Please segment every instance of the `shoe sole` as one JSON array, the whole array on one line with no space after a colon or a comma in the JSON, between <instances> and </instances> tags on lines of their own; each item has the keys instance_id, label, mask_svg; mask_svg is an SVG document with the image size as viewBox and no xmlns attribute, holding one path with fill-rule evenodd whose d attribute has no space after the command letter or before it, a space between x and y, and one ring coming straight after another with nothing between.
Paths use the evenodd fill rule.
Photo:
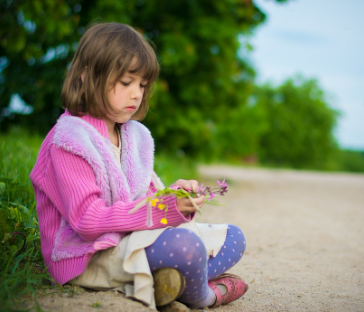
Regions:
<instances>
[{"instance_id":1,"label":"shoe sole","mask_svg":"<svg viewBox=\"0 0 364 312\"><path fill-rule=\"evenodd\" d=\"M154 279L154 283L155 301L157 306L164 306L176 300L182 293L185 287L185 279L183 275L177 270L172 268L160 268L162 269L155 270L152 274Z\"/></svg>"}]
</instances>

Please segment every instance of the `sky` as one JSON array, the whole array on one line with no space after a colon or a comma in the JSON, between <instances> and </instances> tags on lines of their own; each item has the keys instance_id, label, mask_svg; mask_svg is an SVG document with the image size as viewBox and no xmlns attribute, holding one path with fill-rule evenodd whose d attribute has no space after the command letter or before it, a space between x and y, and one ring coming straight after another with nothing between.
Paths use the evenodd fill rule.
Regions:
<instances>
[{"instance_id":1,"label":"sky","mask_svg":"<svg viewBox=\"0 0 364 312\"><path fill-rule=\"evenodd\" d=\"M251 58L258 75L258 83L269 81L276 85L297 74L301 74L306 78L315 78L327 95L328 102L332 108L338 109L341 113L335 133L335 137L342 148L364 150L364 0L291 0L286 3L278 3L272 0L253 0L267 15L267 21L257 29L250 40L254 48Z\"/></svg>"}]
</instances>

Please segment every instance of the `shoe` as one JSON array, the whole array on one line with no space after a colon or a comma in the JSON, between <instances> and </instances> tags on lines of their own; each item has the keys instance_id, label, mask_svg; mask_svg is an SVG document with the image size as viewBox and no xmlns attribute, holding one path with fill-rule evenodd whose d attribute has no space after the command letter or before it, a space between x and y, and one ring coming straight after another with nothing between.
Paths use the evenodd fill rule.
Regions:
<instances>
[{"instance_id":1,"label":"shoe","mask_svg":"<svg viewBox=\"0 0 364 312\"><path fill-rule=\"evenodd\" d=\"M245 283L243 279L236 275L228 273L225 273L209 281L208 285L214 292L216 296L216 302L209 308L214 308L218 306L227 304L239 298L245 294L249 287L247 283ZM223 296L217 286L218 285L224 285L227 289L227 291Z\"/></svg>"},{"instance_id":2,"label":"shoe","mask_svg":"<svg viewBox=\"0 0 364 312\"><path fill-rule=\"evenodd\" d=\"M183 292L186 284L184 276L177 270L173 268L163 268L153 271L152 273L154 280L154 290L155 296L156 306L164 306L171 303L177 299Z\"/></svg>"},{"instance_id":3,"label":"shoe","mask_svg":"<svg viewBox=\"0 0 364 312\"><path fill-rule=\"evenodd\" d=\"M177 301L173 301L173 302L160 308L159 311L160 312L190 312L190 310L187 306L182 303Z\"/></svg>"}]
</instances>

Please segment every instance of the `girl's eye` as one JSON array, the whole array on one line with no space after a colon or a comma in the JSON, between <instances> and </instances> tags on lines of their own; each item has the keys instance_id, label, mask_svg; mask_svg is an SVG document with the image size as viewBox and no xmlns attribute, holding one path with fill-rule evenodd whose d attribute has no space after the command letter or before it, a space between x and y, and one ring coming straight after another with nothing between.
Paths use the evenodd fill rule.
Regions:
<instances>
[{"instance_id":1,"label":"girl's eye","mask_svg":"<svg viewBox=\"0 0 364 312\"><path fill-rule=\"evenodd\" d=\"M140 84L141 89L142 88L144 88L148 85L146 84Z\"/></svg>"},{"instance_id":2,"label":"girl's eye","mask_svg":"<svg viewBox=\"0 0 364 312\"><path fill-rule=\"evenodd\" d=\"M130 85L130 82L125 82L121 81L121 83L123 86L127 86Z\"/></svg>"}]
</instances>

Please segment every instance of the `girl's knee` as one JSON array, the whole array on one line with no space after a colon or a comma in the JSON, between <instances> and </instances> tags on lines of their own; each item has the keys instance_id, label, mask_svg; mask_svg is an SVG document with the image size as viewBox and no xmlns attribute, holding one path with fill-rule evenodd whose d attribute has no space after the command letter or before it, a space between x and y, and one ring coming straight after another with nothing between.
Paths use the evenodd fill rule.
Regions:
<instances>
[{"instance_id":1,"label":"girl's knee","mask_svg":"<svg viewBox=\"0 0 364 312\"><path fill-rule=\"evenodd\" d=\"M228 227L227 234L227 238L231 239L234 246L235 247L238 249L241 254L241 255L245 252L246 246L246 240L244 235L241 229L238 227L234 225L229 224Z\"/></svg>"},{"instance_id":2,"label":"girl's knee","mask_svg":"<svg viewBox=\"0 0 364 312\"><path fill-rule=\"evenodd\" d=\"M200 237L193 232L187 229L179 228L171 228L166 230L158 237L157 241L146 249L148 254L152 249L157 251L165 255L173 260L176 264L179 262L184 262L192 264L193 262L200 261L206 261L207 254L205 246L202 241Z\"/></svg>"},{"instance_id":3,"label":"girl's knee","mask_svg":"<svg viewBox=\"0 0 364 312\"><path fill-rule=\"evenodd\" d=\"M196 257L201 255L206 255L206 249L204 244L200 237L192 231L185 229L181 229L173 228L175 229L170 229L166 231L170 240L171 247L174 251L177 256L191 260Z\"/></svg>"}]
</instances>

